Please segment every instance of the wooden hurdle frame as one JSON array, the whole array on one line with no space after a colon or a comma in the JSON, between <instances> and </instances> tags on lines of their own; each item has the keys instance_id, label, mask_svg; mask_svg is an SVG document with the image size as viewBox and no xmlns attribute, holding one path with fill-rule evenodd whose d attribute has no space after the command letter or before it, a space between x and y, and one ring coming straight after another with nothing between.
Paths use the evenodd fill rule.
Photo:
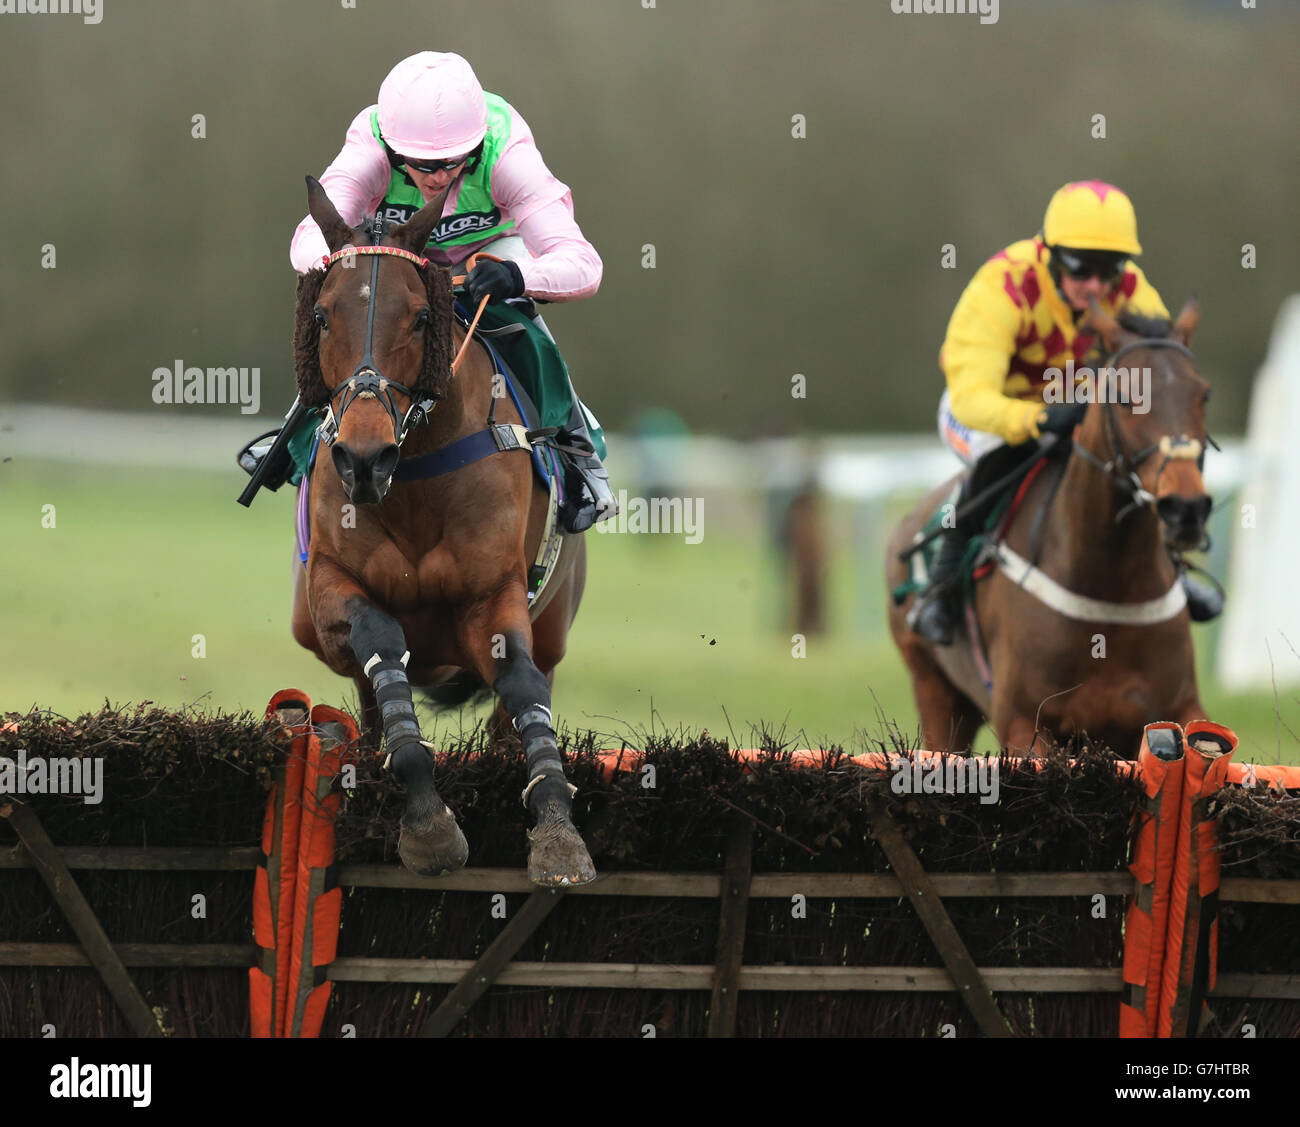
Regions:
<instances>
[{"instance_id":1,"label":"wooden hurdle frame","mask_svg":"<svg viewBox=\"0 0 1300 1127\"><path fill-rule=\"evenodd\" d=\"M752 873L753 821L737 812L730 829L722 872L613 872L586 886L563 890L538 889L521 869L469 868L443 878L419 877L396 865L338 865L332 886L531 894L477 960L340 957L315 970L328 982L454 984L420 1032L425 1036L446 1036L493 985L711 991L708 1036L734 1036L740 991L887 991L956 993L986 1037L1012 1035L993 994L1010 992L1123 994L1123 968L977 967L944 906L944 898L1135 896L1138 881L1128 872L994 873L928 873L879 799L870 811L872 830L894 873ZM254 944L113 944L75 884L74 870L151 871L254 871L266 861L261 847L162 848L54 846L32 807L9 800L0 806L21 842L0 854L0 869L36 868L78 938L79 943L0 943L0 966L94 966L137 1036L161 1036L160 1025L130 975L129 967L253 968L264 963L264 948ZM745 966L742 961L749 900L771 898L787 900L798 893L810 898L910 900L944 966ZM719 924L716 963L686 966L631 963L517 962L514 956L564 896L667 897L718 900ZM1300 999L1300 975L1230 973L1221 975L1209 998ZM1300 881L1227 877L1220 882L1219 902L1300 905ZM1232 781L1266 780L1284 786L1294 769L1237 767ZM281 732L286 746L305 732L301 722ZM333 780L315 779L317 795Z\"/></svg>"}]
</instances>

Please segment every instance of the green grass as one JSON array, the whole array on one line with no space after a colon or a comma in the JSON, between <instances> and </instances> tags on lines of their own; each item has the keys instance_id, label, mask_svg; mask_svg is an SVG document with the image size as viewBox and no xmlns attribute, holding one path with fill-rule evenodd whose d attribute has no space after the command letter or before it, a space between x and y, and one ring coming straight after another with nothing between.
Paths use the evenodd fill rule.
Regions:
<instances>
[{"instance_id":1,"label":"green grass","mask_svg":"<svg viewBox=\"0 0 1300 1127\"><path fill-rule=\"evenodd\" d=\"M292 491L261 495L250 511L233 503L243 477L14 461L0 468L2 540L8 581L0 590L5 645L0 650L0 709L24 711L35 705L69 715L102 704L149 700L168 707L196 702L260 713L272 692L293 685L323 702L349 704L355 690L295 644L289 634L292 552ZM882 730L882 715L911 735L917 728L907 677L884 628L884 593L878 551L836 545L829 595L829 633L808 639L806 657L792 657L790 629L780 629L778 570L753 506L710 516L703 542L691 546L672 536L589 535L588 590L556 678L556 719L634 741L641 730L705 729L750 743L753 724L781 730L800 746L853 745ZM1300 762L1300 701L1283 696L1276 714L1270 695L1230 696L1216 691L1202 655L1202 689L1209 716L1234 728L1242 738L1241 760ZM55 505L55 528L42 528L42 505ZM191 656L197 634L204 635L206 658ZM832 535L853 522L835 520ZM987 728L980 746L993 747Z\"/></svg>"}]
</instances>

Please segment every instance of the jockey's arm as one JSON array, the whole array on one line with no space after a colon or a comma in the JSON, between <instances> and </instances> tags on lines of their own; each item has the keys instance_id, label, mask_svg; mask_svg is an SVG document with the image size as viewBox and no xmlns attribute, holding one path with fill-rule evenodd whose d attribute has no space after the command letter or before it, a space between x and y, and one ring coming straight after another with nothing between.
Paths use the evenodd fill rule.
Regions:
<instances>
[{"instance_id":1,"label":"jockey's arm","mask_svg":"<svg viewBox=\"0 0 1300 1127\"><path fill-rule=\"evenodd\" d=\"M524 281L526 295L551 301L572 301L592 296L597 290L603 277L603 263L595 249L585 238L575 221L566 195L565 200L552 203L534 213L527 219L515 225L533 259L518 261Z\"/></svg>"},{"instance_id":2,"label":"jockey's arm","mask_svg":"<svg viewBox=\"0 0 1300 1127\"><path fill-rule=\"evenodd\" d=\"M381 146L376 142L370 129L369 108L357 115L349 127L343 149L318 179L342 219L356 229L366 216L372 213L383 198L391 173L391 168ZM319 266L329 249L315 221L308 215L299 224L291 241L290 255L292 266L302 275Z\"/></svg>"},{"instance_id":3,"label":"jockey's arm","mask_svg":"<svg viewBox=\"0 0 1300 1127\"><path fill-rule=\"evenodd\" d=\"M1036 419L1043 403L1022 400L1006 395L1004 390L1021 323L1021 312L1002 287L1003 268L992 262L982 267L966 288L954 309L940 354L940 365L947 381L950 410L957 421L974 430L996 434L1011 446L1039 436Z\"/></svg>"},{"instance_id":4,"label":"jockey's arm","mask_svg":"<svg viewBox=\"0 0 1300 1127\"><path fill-rule=\"evenodd\" d=\"M574 219L571 191L550 172L532 141L532 134L516 112L513 139L496 166L492 180L493 198L504 214L515 220L516 229L532 258L517 260L528 296L556 302L573 301L592 296L599 287L603 273L603 262Z\"/></svg>"}]
</instances>

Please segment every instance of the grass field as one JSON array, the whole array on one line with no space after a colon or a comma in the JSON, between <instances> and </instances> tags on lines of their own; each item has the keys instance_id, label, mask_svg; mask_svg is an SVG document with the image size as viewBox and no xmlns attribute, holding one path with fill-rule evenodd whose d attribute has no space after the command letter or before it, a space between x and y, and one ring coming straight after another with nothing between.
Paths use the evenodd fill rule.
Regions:
<instances>
[{"instance_id":1,"label":"grass field","mask_svg":"<svg viewBox=\"0 0 1300 1127\"><path fill-rule=\"evenodd\" d=\"M294 644L289 634L292 535L291 490L261 496L250 511L233 503L243 475L111 468L16 460L0 468L1 553L8 581L0 589L0 711L25 711L34 705L66 714L137 700L261 711L272 691L292 685L327 703L352 703L354 689ZM844 543L835 552L830 598L831 631L808 640L806 658L792 658L790 629L781 629L778 572L754 505L712 515L702 542L692 546L673 536L589 535L591 560L587 593L556 681L556 719L636 743L639 732L704 728L749 744L754 724L781 730L798 746L857 745L882 730L885 717L910 735L917 731L909 684L884 627L884 595L878 551L856 561ZM1211 717L1236 729L1243 741L1238 760L1300 762L1300 702L1295 694L1227 696L1205 674L1208 635L1200 635L1202 695ZM54 505L54 527L42 527L45 505ZM194 657L195 635L202 635L207 656ZM987 728L980 747L993 747Z\"/></svg>"}]
</instances>

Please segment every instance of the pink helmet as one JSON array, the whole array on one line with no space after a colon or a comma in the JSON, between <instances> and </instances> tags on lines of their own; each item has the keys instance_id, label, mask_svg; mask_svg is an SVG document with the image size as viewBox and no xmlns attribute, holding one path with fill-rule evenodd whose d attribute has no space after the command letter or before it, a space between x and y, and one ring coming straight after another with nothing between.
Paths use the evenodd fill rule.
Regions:
<instances>
[{"instance_id":1,"label":"pink helmet","mask_svg":"<svg viewBox=\"0 0 1300 1127\"><path fill-rule=\"evenodd\" d=\"M383 138L396 153L420 160L440 160L469 153L483 140L487 129L487 108L483 91L469 63L458 54L425 51L402 60L390 72L380 87L378 99L378 122Z\"/></svg>"}]
</instances>

